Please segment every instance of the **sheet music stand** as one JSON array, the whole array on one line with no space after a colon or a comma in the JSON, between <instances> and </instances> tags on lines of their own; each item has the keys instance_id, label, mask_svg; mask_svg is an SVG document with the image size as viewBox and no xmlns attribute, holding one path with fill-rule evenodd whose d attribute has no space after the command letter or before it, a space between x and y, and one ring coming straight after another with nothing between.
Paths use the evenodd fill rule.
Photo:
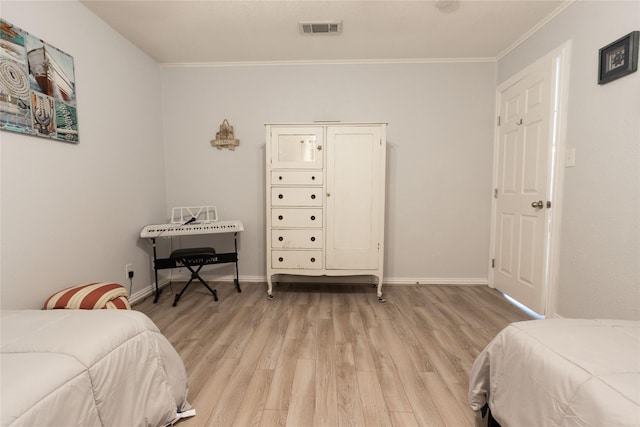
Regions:
<instances>
[{"instance_id":1,"label":"sheet music stand","mask_svg":"<svg viewBox=\"0 0 640 427\"><path fill-rule=\"evenodd\" d=\"M172 208L171 223L174 224L186 224L189 220L201 223L209 223L218 221L218 217L217 208L214 206L198 206L194 207L176 207Z\"/></svg>"}]
</instances>

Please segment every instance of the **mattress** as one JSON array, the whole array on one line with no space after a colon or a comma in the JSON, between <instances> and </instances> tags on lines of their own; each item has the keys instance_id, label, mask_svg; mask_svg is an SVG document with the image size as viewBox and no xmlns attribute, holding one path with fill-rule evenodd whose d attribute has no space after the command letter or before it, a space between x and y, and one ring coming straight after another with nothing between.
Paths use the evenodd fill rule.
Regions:
<instances>
[{"instance_id":1,"label":"mattress","mask_svg":"<svg viewBox=\"0 0 640 427\"><path fill-rule=\"evenodd\" d=\"M487 404L496 420L504 427L538 426L640 427L640 321L606 320L550 319L513 323L500 332L487 346L475 360L470 376L469 395L470 406L475 411L481 411Z\"/></svg>"},{"instance_id":2,"label":"mattress","mask_svg":"<svg viewBox=\"0 0 640 427\"><path fill-rule=\"evenodd\" d=\"M23 310L1 312L0 396L1 426L38 426L42 425L87 426L161 426L173 423L190 407L187 401L187 377L183 362L175 350L150 319L140 312L125 310Z\"/></svg>"}]
</instances>

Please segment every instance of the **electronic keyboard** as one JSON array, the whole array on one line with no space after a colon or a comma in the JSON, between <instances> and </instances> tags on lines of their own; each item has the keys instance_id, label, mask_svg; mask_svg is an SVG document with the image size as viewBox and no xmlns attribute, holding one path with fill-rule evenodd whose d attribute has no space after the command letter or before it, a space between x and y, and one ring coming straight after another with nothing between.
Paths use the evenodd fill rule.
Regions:
<instances>
[{"instance_id":1,"label":"electronic keyboard","mask_svg":"<svg viewBox=\"0 0 640 427\"><path fill-rule=\"evenodd\" d=\"M193 222L186 224L170 224L148 225L143 228L140 234L140 238L150 238L192 235L237 232L244 231L242 222L237 220L230 221L200 222Z\"/></svg>"}]
</instances>

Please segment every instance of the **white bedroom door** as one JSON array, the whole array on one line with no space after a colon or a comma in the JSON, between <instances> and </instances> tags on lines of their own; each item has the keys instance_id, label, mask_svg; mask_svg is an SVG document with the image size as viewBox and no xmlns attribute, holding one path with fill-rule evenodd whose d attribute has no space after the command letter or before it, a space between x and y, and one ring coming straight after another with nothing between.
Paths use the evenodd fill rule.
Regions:
<instances>
[{"instance_id":1,"label":"white bedroom door","mask_svg":"<svg viewBox=\"0 0 640 427\"><path fill-rule=\"evenodd\" d=\"M498 132L497 175L497 187L494 192L495 204L493 283L496 288L538 313L544 314L548 242L552 146L553 141L551 124L553 120L554 104L553 60L545 61L533 68L521 79L500 93L500 120Z\"/></svg>"}]
</instances>

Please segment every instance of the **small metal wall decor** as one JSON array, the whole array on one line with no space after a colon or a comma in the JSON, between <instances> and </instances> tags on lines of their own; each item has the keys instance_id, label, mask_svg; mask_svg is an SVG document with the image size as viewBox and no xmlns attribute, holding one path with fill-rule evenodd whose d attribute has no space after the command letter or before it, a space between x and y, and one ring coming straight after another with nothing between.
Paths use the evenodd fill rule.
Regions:
<instances>
[{"instance_id":1,"label":"small metal wall decor","mask_svg":"<svg viewBox=\"0 0 640 427\"><path fill-rule=\"evenodd\" d=\"M599 67L598 84L602 85L610 82L623 76L637 71L638 65L638 50L640 35L640 31L634 31L600 49L599 52Z\"/></svg>"},{"instance_id":2,"label":"small metal wall decor","mask_svg":"<svg viewBox=\"0 0 640 427\"><path fill-rule=\"evenodd\" d=\"M220 130L216 132L216 136L215 140L211 140L210 142L212 146L220 150L224 148L234 151L235 147L239 145L239 140L234 138L234 133L233 128L225 118L223 122L220 126Z\"/></svg>"},{"instance_id":3,"label":"small metal wall decor","mask_svg":"<svg viewBox=\"0 0 640 427\"><path fill-rule=\"evenodd\" d=\"M8 131L73 143L79 143L74 64L73 57L50 45L44 41L4 20L0 19L0 130Z\"/></svg>"}]
</instances>

